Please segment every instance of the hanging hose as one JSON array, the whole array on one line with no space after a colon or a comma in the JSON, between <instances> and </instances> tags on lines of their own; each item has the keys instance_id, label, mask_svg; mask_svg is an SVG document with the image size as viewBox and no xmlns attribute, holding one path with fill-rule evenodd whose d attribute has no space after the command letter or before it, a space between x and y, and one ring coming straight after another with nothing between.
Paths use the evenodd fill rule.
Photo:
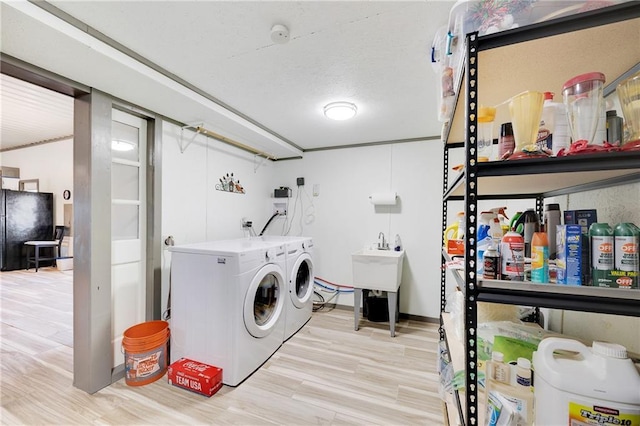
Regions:
<instances>
[{"instance_id":1,"label":"hanging hose","mask_svg":"<svg viewBox=\"0 0 640 426\"><path fill-rule=\"evenodd\" d=\"M260 232L259 236L262 236L266 230L267 228L273 220L273 219L279 215L279 213L277 212L275 213L274 213L265 225L261 232Z\"/></svg>"}]
</instances>

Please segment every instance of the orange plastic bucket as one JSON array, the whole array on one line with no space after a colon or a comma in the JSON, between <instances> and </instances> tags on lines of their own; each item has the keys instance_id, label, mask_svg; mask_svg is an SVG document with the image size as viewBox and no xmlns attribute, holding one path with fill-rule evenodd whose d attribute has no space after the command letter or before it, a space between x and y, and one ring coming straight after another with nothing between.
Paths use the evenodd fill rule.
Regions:
<instances>
[{"instance_id":1,"label":"orange plastic bucket","mask_svg":"<svg viewBox=\"0 0 640 426\"><path fill-rule=\"evenodd\" d=\"M168 321L156 320L138 324L127 329L123 334L122 346L124 350L125 362L125 381L127 385L134 386L142 386L153 382L162 377L166 372L168 364L168 344L170 333Z\"/></svg>"}]
</instances>

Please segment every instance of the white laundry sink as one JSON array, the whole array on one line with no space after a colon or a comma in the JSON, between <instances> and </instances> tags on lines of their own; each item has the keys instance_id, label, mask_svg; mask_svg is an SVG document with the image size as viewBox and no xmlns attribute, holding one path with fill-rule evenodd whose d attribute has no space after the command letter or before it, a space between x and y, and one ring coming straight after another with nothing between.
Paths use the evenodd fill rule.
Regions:
<instances>
[{"instance_id":1,"label":"white laundry sink","mask_svg":"<svg viewBox=\"0 0 640 426\"><path fill-rule=\"evenodd\" d=\"M352 254L353 286L359 288L396 292L400 285L401 281L404 254L404 250L399 251L363 249Z\"/></svg>"}]
</instances>

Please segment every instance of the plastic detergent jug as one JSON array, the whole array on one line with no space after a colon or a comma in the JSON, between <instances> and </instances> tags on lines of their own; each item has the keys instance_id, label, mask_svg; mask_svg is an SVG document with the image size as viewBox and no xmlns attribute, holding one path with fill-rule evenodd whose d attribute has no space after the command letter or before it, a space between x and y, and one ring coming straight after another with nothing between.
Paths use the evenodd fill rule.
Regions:
<instances>
[{"instance_id":1,"label":"plastic detergent jug","mask_svg":"<svg viewBox=\"0 0 640 426\"><path fill-rule=\"evenodd\" d=\"M626 349L621 345L599 342L594 342L591 348L575 340L553 337L542 340L533 356L533 368L535 372L535 425L573 424L596 425L640 425L640 374L631 360L627 356Z\"/></svg>"},{"instance_id":2,"label":"plastic detergent jug","mask_svg":"<svg viewBox=\"0 0 640 426\"><path fill-rule=\"evenodd\" d=\"M445 244L451 239L456 239L461 240L464 238L465 230L465 217L464 212L459 212L457 215L457 220L446 228L444 232L444 240Z\"/></svg>"}]
</instances>

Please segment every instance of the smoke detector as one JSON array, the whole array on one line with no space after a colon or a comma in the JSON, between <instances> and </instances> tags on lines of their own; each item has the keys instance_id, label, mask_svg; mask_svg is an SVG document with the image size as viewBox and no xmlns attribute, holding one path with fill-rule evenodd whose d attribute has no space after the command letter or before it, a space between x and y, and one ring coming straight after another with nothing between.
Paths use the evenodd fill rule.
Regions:
<instances>
[{"instance_id":1,"label":"smoke detector","mask_svg":"<svg viewBox=\"0 0 640 426\"><path fill-rule=\"evenodd\" d=\"M285 25L277 24L272 27L270 35L271 35L271 39L274 43L279 44L283 44L289 41L289 30Z\"/></svg>"}]
</instances>

